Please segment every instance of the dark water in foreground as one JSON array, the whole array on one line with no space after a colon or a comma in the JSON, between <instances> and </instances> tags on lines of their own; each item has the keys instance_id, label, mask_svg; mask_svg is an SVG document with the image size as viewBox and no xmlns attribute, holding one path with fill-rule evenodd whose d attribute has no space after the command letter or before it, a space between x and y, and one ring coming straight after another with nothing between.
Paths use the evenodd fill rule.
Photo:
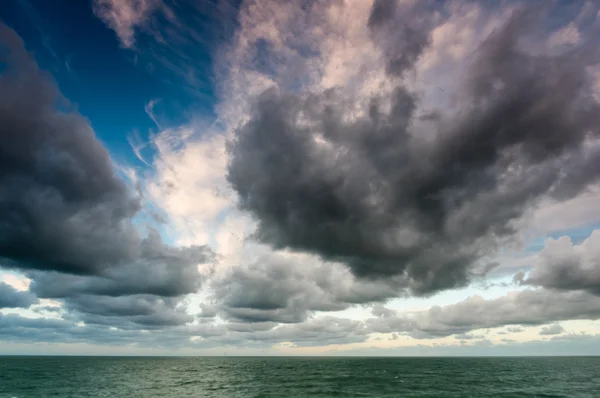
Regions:
<instances>
[{"instance_id":1,"label":"dark water in foreground","mask_svg":"<svg viewBox=\"0 0 600 398\"><path fill-rule=\"evenodd\" d=\"M139 358L91 357L0 357L0 398L9 397L167 397L419 397L600 397L600 357L506 358L258 358L213 357L209 358Z\"/></svg>"}]
</instances>

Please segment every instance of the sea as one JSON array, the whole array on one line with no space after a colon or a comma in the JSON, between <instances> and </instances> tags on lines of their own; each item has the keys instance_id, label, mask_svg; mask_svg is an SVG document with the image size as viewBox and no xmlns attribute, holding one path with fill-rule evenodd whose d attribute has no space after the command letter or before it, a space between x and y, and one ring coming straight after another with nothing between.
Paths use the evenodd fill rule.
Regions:
<instances>
[{"instance_id":1,"label":"sea","mask_svg":"<svg viewBox=\"0 0 600 398\"><path fill-rule=\"evenodd\" d=\"M600 357L510 357L378 358L356 357L108 357L6 357L0 357L0 398L74 397L161 397L165 398L200 397L495 397L600 397Z\"/></svg>"}]
</instances>

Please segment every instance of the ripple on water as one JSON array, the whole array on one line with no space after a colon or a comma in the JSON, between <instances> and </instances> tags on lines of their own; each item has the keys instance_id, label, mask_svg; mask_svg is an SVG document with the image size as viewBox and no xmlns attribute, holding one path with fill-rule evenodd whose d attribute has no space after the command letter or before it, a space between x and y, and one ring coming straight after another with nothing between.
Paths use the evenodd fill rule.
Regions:
<instances>
[{"instance_id":1,"label":"ripple on water","mask_svg":"<svg viewBox=\"0 0 600 398\"><path fill-rule=\"evenodd\" d=\"M489 397L600 397L600 357L557 358L238 358L234 357L174 358L105 358L61 357L0 357L0 397L60 397L64 398L137 397L268 397L283 396L287 398L304 397Z\"/></svg>"}]
</instances>

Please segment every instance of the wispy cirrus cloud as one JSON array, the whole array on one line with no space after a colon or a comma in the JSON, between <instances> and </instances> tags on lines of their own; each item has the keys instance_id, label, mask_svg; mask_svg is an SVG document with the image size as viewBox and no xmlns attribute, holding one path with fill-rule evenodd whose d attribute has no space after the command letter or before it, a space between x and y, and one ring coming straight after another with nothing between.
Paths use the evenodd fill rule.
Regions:
<instances>
[{"instance_id":1,"label":"wispy cirrus cloud","mask_svg":"<svg viewBox=\"0 0 600 398\"><path fill-rule=\"evenodd\" d=\"M136 30L143 29L149 24L150 20L155 12L164 11L164 6L162 0L94 0L94 13L113 30L119 39L123 47L128 48L133 48L135 44L135 40Z\"/></svg>"},{"instance_id":2,"label":"wispy cirrus cloud","mask_svg":"<svg viewBox=\"0 0 600 398\"><path fill-rule=\"evenodd\" d=\"M135 52L137 63L151 73L158 79L170 85L175 85L184 92L199 101L206 103L213 100L212 88L214 72L211 58L231 35L236 23L237 8L231 0L176 1L168 0L94 0L93 9L96 16L105 23L108 28L114 31L122 47Z\"/></svg>"}]
</instances>

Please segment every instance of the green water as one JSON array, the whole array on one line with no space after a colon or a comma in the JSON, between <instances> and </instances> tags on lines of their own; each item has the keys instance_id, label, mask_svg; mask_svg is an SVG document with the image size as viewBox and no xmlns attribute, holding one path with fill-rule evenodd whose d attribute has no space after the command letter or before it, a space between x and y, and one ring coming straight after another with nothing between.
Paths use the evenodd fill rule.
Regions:
<instances>
[{"instance_id":1,"label":"green water","mask_svg":"<svg viewBox=\"0 0 600 398\"><path fill-rule=\"evenodd\" d=\"M506 358L252 358L237 357L187 358L155 358L75 357L0 357L0 398L9 397L168 397L451 397L600 397L600 357Z\"/></svg>"}]
</instances>

